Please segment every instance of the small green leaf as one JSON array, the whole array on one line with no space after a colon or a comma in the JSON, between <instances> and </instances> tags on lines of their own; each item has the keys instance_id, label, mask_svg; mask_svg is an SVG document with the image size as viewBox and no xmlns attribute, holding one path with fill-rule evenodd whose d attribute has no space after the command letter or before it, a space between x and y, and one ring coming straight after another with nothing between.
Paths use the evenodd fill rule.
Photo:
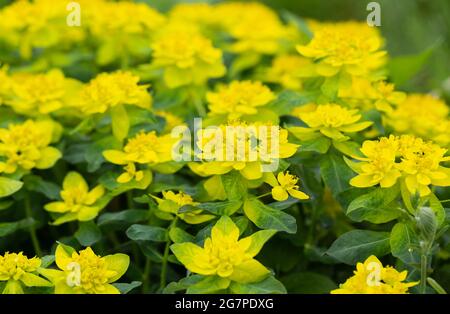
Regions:
<instances>
[{"instance_id":1,"label":"small green leaf","mask_svg":"<svg viewBox=\"0 0 450 314\"><path fill-rule=\"evenodd\" d=\"M381 257L389 253L390 249L389 238L389 233L385 232L379 232L364 230L352 230L342 235L336 239L326 253L336 259L342 262L350 265L354 265L358 262L362 262L371 255Z\"/></svg>"},{"instance_id":2,"label":"small green leaf","mask_svg":"<svg viewBox=\"0 0 450 314\"><path fill-rule=\"evenodd\" d=\"M244 211L247 217L258 227L262 229L273 229L279 231L284 231L288 233L296 233L297 229L296 221L294 217L279 210L274 209L264 204L256 199L247 199L244 204Z\"/></svg>"},{"instance_id":3,"label":"small green leaf","mask_svg":"<svg viewBox=\"0 0 450 314\"><path fill-rule=\"evenodd\" d=\"M312 151L317 152L321 154L325 154L328 150L331 144L331 141L327 138L323 136L319 136L319 137L312 139L300 142L301 146L300 145L299 151Z\"/></svg>"},{"instance_id":4,"label":"small green leaf","mask_svg":"<svg viewBox=\"0 0 450 314\"><path fill-rule=\"evenodd\" d=\"M112 224L119 224L123 225L130 224L134 224L147 219L149 214L148 210L128 209L130 210L123 210L125 211L106 213L102 214L98 219L98 225L101 226Z\"/></svg>"},{"instance_id":5,"label":"small green leaf","mask_svg":"<svg viewBox=\"0 0 450 314\"><path fill-rule=\"evenodd\" d=\"M160 227L136 224L131 226L127 229L126 234L131 240L138 241L144 241L163 242L167 241L166 229Z\"/></svg>"},{"instance_id":6,"label":"small green leaf","mask_svg":"<svg viewBox=\"0 0 450 314\"><path fill-rule=\"evenodd\" d=\"M35 222L32 218L27 218L14 222L6 222L0 223L0 237L6 236L15 232L19 230L28 228L32 226Z\"/></svg>"},{"instance_id":7,"label":"small green leaf","mask_svg":"<svg viewBox=\"0 0 450 314\"><path fill-rule=\"evenodd\" d=\"M127 137L129 130L130 126L130 122L128 116L125 106L121 105L116 105L118 106L111 107L110 111L111 115L112 132L113 132L114 137L120 141L121 141Z\"/></svg>"},{"instance_id":8,"label":"small green leaf","mask_svg":"<svg viewBox=\"0 0 450 314\"><path fill-rule=\"evenodd\" d=\"M320 164L320 170L323 180L334 196L350 188L349 181L354 175L352 170L348 167L343 158L343 157L333 153L329 153L321 157Z\"/></svg>"},{"instance_id":9,"label":"small green leaf","mask_svg":"<svg viewBox=\"0 0 450 314\"><path fill-rule=\"evenodd\" d=\"M142 285L142 282L138 281L134 281L130 283L113 283L113 284L121 293L122 294L126 294L130 292L134 289Z\"/></svg>"},{"instance_id":10,"label":"small green leaf","mask_svg":"<svg viewBox=\"0 0 450 314\"><path fill-rule=\"evenodd\" d=\"M33 175L29 175L25 177L24 178L24 182L26 189L30 191L34 191L40 193L44 195L48 198L52 200L56 200L60 198L60 187L56 184L52 182L43 180L41 177Z\"/></svg>"},{"instance_id":11,"label":"small green leaf","mask_svg":"<svg viewBox=\"0 0 450 314\"><path fill-rule=\"evenodd\" d=\"M222 183L227 196L230 201L235 200L239 200L243 198L247 193L247 188L244 182L242 177L238 171L233 171L221 176Z\"/></svg>"},{"instance_id":12,"label":"small green leaf","mask_svg":"<svg viewBox=\"0 0 450 314\"><path fill-rule=\"evenodd\" d=\"M181 229L177 227L174 227L170 229L169 234L170 239L175 243L194 242L195 240L195 238L190 234L182 229Z\"/></svg>"},{"instance_id":13,"label":"small green leaf","mask_svg":"<svg viewBox=\"0 0 450 314\"><path fill-rule=\"evenodd\" d=\"M22 188L23 184L23 182L4 177L0 177L0 198L8 196L16 192Z\"/></svg>"},{"instance_id":14,"label":"small green leaf","mask_svg":"<svg viewBox=\"0 0 450 314\"><path fill-rule=\"evenodd\" d=\"M280 279L281 280L289 293L310 294L329 294L331 290L337 289L337 285L329 278L321 274L310 272L299 272L297 273L290 274Z\"/></svg>"},{"instance_id":15,"label":"small green leaf","mask_svg":"<svg viewBox=\"0 0 450 314\"><path fill-rule=\"evenodd\" d=\"M286 294L287 292L283 284L272 276L270 276L260 282L243 284L243 283L232 282L229 287L229 290L234 294Z\"/></svg>"},{"instance_id":16,"label":"small green leaf","mask_svg":"<svg viewBox=\"0 0 450 314\"><path fill-rule=\"evenodd\" d=\"M101 240L102 234L100 230L96 224L92 221L87 221L89 222L80 222L80 225L78 230L74 235L75 237L81 245L86 246L91 246Z\"/></svg>"},{"instance_id":17,"label":"small green leaf","mask_svg":"<svg viewBox=\"0 0 450 314\"><path fill-rule=\"evenodd\" d=\"M230 280L228 279L217 276L208 276L196 283L189 286L186 292L189 294L207 294L216 293L224 290L228 288L230 284Z\"/></svg>"},{"instance_id":18,"label":"small green leaf","mask_svg":"<svg viewBox=\"0 0 450 314\"><path fill-rule=\"evenodd\" d=\"M398 258L407 264L420 264L420 246L418 238L414 231L410 226L405 223L396 223L391 232L390 239L390 243L392 255Z\"/></svg>"},{"instance_id":19,"label":"small green leaf","mask_svg":"<svg viewBox=\"0 0 450 314\"><path fill-rule=\"evenodd\" d=\"M230 216L236 212L241 206L242 205L242 201L238 200L230 200L232 201L214 202L207 202L196 205L195 207L201 209L205 210L213 214L220 216Z\"/></svg>"},{"instance_id":20,"label":"small green leaf","mask_svg":"<svg viewBox=\"0 0 450 314\"><path fill-rule=\"evenodd\" d=\"M438 226L438 227L443 225L442 224L445 222L446 213L444 208L439 200L434 193L431 193L429 196L429 203L430 207L435 213Z\"/></svg>"}]
</instances>

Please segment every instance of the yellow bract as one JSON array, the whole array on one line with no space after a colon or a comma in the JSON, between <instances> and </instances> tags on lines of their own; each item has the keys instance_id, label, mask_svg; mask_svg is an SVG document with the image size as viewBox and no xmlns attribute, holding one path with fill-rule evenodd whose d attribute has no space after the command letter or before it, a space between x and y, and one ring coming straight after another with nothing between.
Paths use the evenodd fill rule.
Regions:
<instances>
[{"instance_id":1,"label":"yellow bract","mask_svg":"<svg viewBox=\"0 0 450 314\"><path fill-rule=\"evenodd\" d=\"M164 81L169 88L174 88L185 85L200 85L205 83L208 79L220 77L224 75L226 71L225 67L222 63L222 53L220 49L214 48L210 40L199 34L194 34L186 32L166 32L152 44L153 54L153 66L160 68L164 71Z\"/></svg>"},{"instance_id":2,"label":"yellow bract","mask_svg":"<svg viewBox=\"0 0 450 314\"><path fill-rule=\"evenodd\" d=\"M55 284L55 294L120 294L119 290L111 284L119 279L127 270L130 262L128 256L124 254L117 254L101 257L95 254L90 247L80 251L78 253L71 248L65 247L58 245L55 254L55 258L56 264L60 270L46 269L40 270L41 273Z\"/></svg>"},{"instance_id":3,"label":"yellow bract","mask_svg":"<svg viewBox=\"0 0 450 314\"><path fill-rule=\"evenodd\" d=\"M288 130L300 139L307 140L316 136L318 131L325 136L338 141L344 141L350 138L342 133L354 133L366 129L374 123L370 121L364 121L360 122L361 116L358 112L358 110L345 108L336 104L325 104L323 105L318 105L314 111L302 111L298 113L298 117L309 126L309 128L301 127L292 127Z\"/></svg>"},{"instance_id":4,"label":"yellow bract","mask_svg":"<svg viewBox=\"0 0 450 314\"><path fill-rule=\"evenodd\" d=\"M199 203L193 201L192 197L184 192L180 192L176 193L172 191L162 191L163 199L153 196L152 197L157 201L158 205L159 212L154 213L162 219L169 220L173 219L174 215L179 217L186 222L190 224L198 224L212 219L216 216L208 214L202 214L203 210L197 209L189 210L185 212L179 212L180 208L186 205L190 205L194 207Z\"/></svg>"},{"instance_id":5,"label":"yellow bract","mask_svg":"<svg viewBox=\"0 0 450 314\"><path fill-rule=\"evenodd\" d=\"M405 135L400 137L391 136L388 138L384 137L377 141L364 141L361 151L366 157L354 157L363 161L362 163L355 163L348 161L349 166L359 174L350 180L350 184L357 187L369 187L378 184L382 187L391 187L396 183L398 178L402 177L409 191L413 194L419 192L421 196L427 196L431 191L428 185L445 186L450 186L450 169L440 165L441 162L450 160L450 157L444 157L447 150L439 147L439 146L430 142L426 142L419 138Z\"/></svg>"},{"instance_id":6,"label":"yellow bract","mask_svg":"<svg viewBox=\"0 0 450 314\"><path fill-rule=\"evenodd\" d=\"M408 293L409 288L418 284L417 282L404 282L407 276L407 271L398 272L397 270L389 266L383 267L382 263L374 255L368 257L364 263L357 263L356 269L353 276L347 279L345 283L341 284L339 288L330 292L333 294L403 294Z\"/></svg>"},{"instance_id":7,"label":"yellow bract","mask_svg":"<svg viewBox=\"0 0 450 314\"><path fill-rule=\"evenodd\" d=\"M0 281L7 281L6 285L3 290L2 294L17 294L24 293L23 288L23 284L27 287L45 287L52 286L51 283L37 275L37 271L41 265L41 260L36 257L30 259L24 256L22 252L18 253L12 253L6 252L2 257L0 254Z\"/></svg>"},{"instance_id":8,"label":"yellow bract","mask_svg":"<svg viewBox=\"0 0 450 314\"><path fill-rule=\"evenodd\" d=\"M105 193L103 186L99 185L90 191L87 183L81 175L75 172L69 172L65 178L63 184L63 189L60 194L62 201L49 203L44 207L47 211L62 214L62 216L55 220L53 224L57 225L74 220L85 221L89 221L96 217L102 208L96 205L96 203Z\"/></svg>"},{"instance_id":9,"label":"yellow bract","mask_svg":"<svg viewBox=\"0 0 450 314\"><path fill-rule=\"evenodd\" d=\"M303 192L299 190L299 186L297 185L299 178L291 174L290 175L288 171L285 173L282 172L278 173L277 178L271 173L265 173L265 181L273 187L272 192L272 196L275 200L279 201L283 201L288 199L289 195L295 198L302 200L309 199L309 196Z\"/></svg>"},{"instance_id":10,"label":"yellow bract","mask_svg":"<svg viewBox=\"0 0 450 314\"><path fill-rule=\"evenodd\" d=\"M317 61L316 71L318 75L328 77L336 75L341 71L349 74L353 76L370 76L375 71L385 64L386 58L386 52L381 50L383 41L377 29L369 26L364 22L342 22L338 23L325 23L316 25L313 33L313 39L306 45L300 45L296 47L300 54L313 60Z\"/></svg>"},{"instance_id":11,"label":"yellow bract","mask_svg":"<svg viewBox=\"0 0 450 314\"><path fill-rule=\"evenodd\" d=\"M254 258L261 249L264 244L276 231L270 230L266 230L260 231L248 237L239 240L239 230L232 220L226 216L222 216L211 230L211 237L206 238L203 248L191 242L172 244L171 249L179 261L190 271L197 274L208 276L218 276L235 282L244 283L257 282L263 279L269 275L270 271Z\"/></svg>"},{"instance_id":12,"label":"yellow bract","mask_svg":"<svg viewBox=\"0 0 450 314\"><path fill-rule=\"evenodd\" d=\"M276 83L287 89L296 90L301 90L303 85L302 80L303 77L313 76L314 66L310 59L297 55L281 55L274 57L270 68L268 68L264 76L264 81L272 83Z\"/></svg>"},{"instance_id":13,"label":"yellow bract","mask_svg":"<svg viewBox=\"0 0 450 314\"><path fill-rule=\"evenodd\" d=\"M59 126L51 120L46 120L38 121L28 120L21 124L10 124L7 129L0 128L0 157L4 157L4 161L0 161L0 173L4 173L11 174L20 169L29 171L34 168L41 169L47 169L52 167L61 156L61 152L56 148L49 146L59 135Z\"/></svg>"},{"instance_id":14,"label":"yellow bract","mask_svg":"<svg viewBox=\"0 0 450 314\"><path fill-rule=\"evenodd\" d=\"M209 104L210 116L215 117L220 117L223 123L229 120L241 119L244 120L258 114L260 108L267 104L271 101L275 99L275 96L268 87L259 82L245 81L232 81L229 85L221 86L219 87L217 92L209 92L206 97ZM260 118L264 121L264 115Z\"/></svg>"}]
</instances>

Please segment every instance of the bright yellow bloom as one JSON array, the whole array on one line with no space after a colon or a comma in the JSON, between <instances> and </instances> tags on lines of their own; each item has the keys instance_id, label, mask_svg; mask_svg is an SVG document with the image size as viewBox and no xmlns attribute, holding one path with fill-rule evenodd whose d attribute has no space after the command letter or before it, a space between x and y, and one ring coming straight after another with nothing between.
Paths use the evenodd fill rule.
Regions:
<instances>
[{"instance_id":1,"label":"bright yellow bloom","mask_svg":"<svg viewBox=\"0 0 450 314\"><path fill-rule=\"evenodd\" d=\"M298 199L303 200L309 199L309 196L305 193L299 190L298 182L299 178L291 174L288 171L284 173L279 171L276 179L272 172L265 175L265 181L273 187L271 192L274 199L278 201L283 201L288 199L289 195L293 197Z\"/></svg>"},{"instance_id":2,"label":"bright yellow bloom","mask_svg":"<svg viewBox=\"0 0 450 314\"><path fill-rule=\"evenodd\" d=\"M69 172L66 176L63 183L63 189L60 193L62 201L54 202L48 204L44 206L45 210L63 215L56 219L53 224L56 225L75 220L84 221L88 221L94 219L102 208L96 204L100 198L104 195L105 191L103 186L99 185L90 191L87 183L83 177L76 172Z\"/></svg>"},{"instance_id":3,"label":"bright yellow bloom","mask_svg":"<svg viewBox=\"0 0 450 314\"><path fill-rule=\"evenodd\" d=\"M122 168L126 170L116 179L118 183L127 183L133 180L137 181L135 182L140 182L145 176L145 172L141 170L137 170L136 167L135 163L131 162Z\"/></svg>"},{"instance_id":4,"label":"bright yellow bloom","mask_svg":"<svg viewBox=\"0 0 450 314\"><path fill-rule=\"evenodd\" d=\"M256 180L262 178L263 174L263 167L278 159L288 158L295 154L299 145L288 142L288 134L287 130L268 124L265 125L260 123L251 124L247 124L239 122L229 122L229 124L214 128L203 129L198 131L198 139L197 144L201 151L197 157L201 159L201 162L190 162L188 165L192 171L201 176L221 175L237 169L242 176L248 180Z\"/></svg>"},{"instance_id":5,"label":"bright yellow bloom","mask_svg":"<svg viewBox=\"0 0 450 314\"><path fill-rule=\"evenodd\" d=\"M163 199L153 196L152 197L157 201L158 205L159 212L156 212L156 215L162 219L171 220L176 216L190 224L199 224L212 219L216 217L214 215L206 214L202 214L202 210L198 209L190 210L186 212L179 213L180 208L184 206L189 205L195 207L198 203L193 201L192 197L184 192L180 192L176 193L172 191L162 191Z\"/></svg>"},{"instance_id":6,"label":"bright yellow bloom","mask_svg":"<svg viewBox=\"0 0 450 314\"><path fill-rule=\"evenodd\" d=\"M227 85L223 85L218 88L217 92L208 92L206 97L209 104L210 116L215 119L219 118L221 122L238 119L244 120L249 119L261 112L261 108L266 105L276 97L268 87L257 81L234 81ZM262 119L264 119L266 115L262 114Z\"/></svg>"},{"instance_id":7,"label":"bright yellow bloom","mask_svg":"<svg viewBox=\"0 0 450 314\"><path fill-rule=\"evenodd\" d=\"M147 109L151 107L152 100L151 96L147 91L148 85L138 85L139 81L139 77L132 74L131 72L118 71L111 73L102 73L88 83L81 91L79 109L86 114L104 113L109 109L121 105L132 105Z\"/></svg>"},{"instance_id":8,"label":"bright yellow bloom","mask_svg":"<svg viewBox=\"0 0 450 314\"><path fill-rule=\"evenodd\" d=\"M3 290L2 294L20 294L24 293L23 288L23 284L27 287L47 287L52 286L52 283L38 276L37 271L41 265L41 260L36 257L30 259L24 256L22 252L18 253L12 253L6 252L2 257L0 254L0 282L5 281L7 282Z\"/></svg>"},{"instance_id":9,"label":"bright yellow bloom","mask_svg":"<svg viewBox=\"0 0 450 314\"><path fill-rule=\"evenodd\" d=\"M208 79L221 77L225 74L226 69L222 62L222 53L219 49L214 48L210 40L198 34L194 34L187 32L166 32L152 44L153 54L153 66L163 69L164 75L164 81L169 88L174 88L185 85L203 85Z\"/></svg>"},{"instance_id":10,"label":"bright yellow bloom","mask_svg":"<svg viewBox=\"0 0 450 314\"><path fill-rule=\"evenodd\" d=\"M11 174L20 169L29 171L34 168L41 169L47 169L52 167L61 156L61 152L56 148L49 146L57 138L59 130L57 124L50 120L36 121L28 120L21 124L10 124L8 128L0 128L0 173L4 173Z\"/></svg>"},{"instance_id":11,"label":"bright yellow bloom","mask_svg":"<svg viewBox=\"0 0 450 314\"><path fill-rule=\"evenodd\" d=\"M193 243L188 242L172 244L171 249L179 261L190 271L194 273L206 276L216 276L240 283L258 282L269 275L271 272L253 257L258 254L264 243L276 232L272 230L265 230L257 232L250 236L239 240L239 230L232 220L227 216L222 216L211 230L211 237L206 238L203 248Z\"/></svg>"},{"instance_id":12,"label":"bright yellow bloom","mask_svg":"<svg viewBox=\"0 0 450 314\"><path fill-rule=\"evenodd\" d=\"M441 162L450 160L450 157L444 157L447 150L439 147L439 146L430 142L426 142L419 138L407 135L396 137L391 135L389 138L384 137L377 141L364 141L361 151L366 157L354 157L364 162L356 163L347 160L348 165L359 175L351 179L350 184L357 187L369 187L378 184L382 187L389 187L394 185L401 176L405 182L408 189L412 194L419 192L421 196L427 196L431 191L428 185L443 186L450 186L450 169L440 165Z\"/></svg>"},{"instance_id":13,"label":"bright yellow bloom","mask_svg":"<svg viewBox=\"0 0 450 314\"><path fill-rule=\"evenodd\" d=\"M281 55L277 56L273 59L271 67L267 70L264 76L264 81L279 84L283 87L287 89L296 90L301 90L303 85L302 81L302 77L309 76L313 76L309 74L313 71L313 64L310 59L297 55Z\"/></svg>"},{"instance_id":14,"label":"bright yellow bloom","mask_svg":"<svg viewBox=\"0 0 450 314\"><path fill-rule=\"evenodd\" d=\"M350 86L340 88L338 92L338 97L344 99L353 107L360 108L364 110L376 109L383 112L391 112L394 108L405 100L407 94L395 90L394 84L383 81L372 82L366 78L358 77L354 77Z\"/></svg>"},{"instance_id":15,"label":"bright yellow bloom","mask_svg":"<svg viewBox=\"0 0 450 314\"><path fill-rule=\"evenodd\" d=\"M111 284L124 275L128 268L130 260L128 256L120 253L101 257L95 254L90 247L78 252L71 248L66 246L58 245L55 254L55 260L56 264L60 270L48 269L40 270L41 273L54 283L55 287L55 294L120 294L119 290Z\"/></svg>"},{"instance_id":16,"label":"bright yellow bloom","mask_svg":"<svg viewBox=\"0 0 450 314\"><path fill-rule=\"evenodd\" d=\"M309 128L303 127L293 127L288 130L300 139L307 139L316 137L318 131L325 136L338 141L344 141L350 138L343 134L357 132L367 128L374 123L370 121L358 121L362 118L356 109L348 109L336 104L325 104L323 105L318 105L314 111L301 112L297 115L301 120L309 126Z\"/></svg>"},{"instance_id":17,"label":"bright yellow bloom","mask_svg":"<svg viewBox=\"0 0 450 314\"><path fill-rule=\"evenodd\" d=\"M77 94L81 88L82 84L76 80L64 77L64 75L58 68L42 74L18 73L11 76L11 92L6 99L5 103L13 108L18 113L31 116L42 114L48 114L59 110L66 107L74 106L76 100Z\"/></svg>"},{"instance_id":18,"label":"bright yellow bloom","mask_svg":"<svg viewBox=\"0 0 450 314\"><path fill-rule=\"evenodd\" d=\"M220 20L215 13L215 7L207 3L178 3L172 7L169 13L169 19L179 21L180 23L187 24L200 25L201 28L218 27L220 22Z\"/></svg>"},{"instance_id":19,"label":"bright yellow bloom","mask_svg":"<svg viewBox=\"0 0 450 314\"><path fill-rule=\"evenodd\" d=\"M393 186L397 181L401 174L396 165L396 158L398 150L398 144L397 140L393 135L388 138L384 137L377 141L365 141L362 146L361 151L366 157L364 158L354 157L363 161L360 163L353 163L347 160L347 163L358 175L350 180L350 185L357 187L368 187L380 184L380 186L385 188Z\"/></svg>"},{"instance_id":20,"label":"bright yellow bloom","mask_svg":"<svg viewBox=\"0 0 450 314\"><path fill-rule=\"evenodd\" d=\"M394 111L385 116L385 122L388 127L392 128L395 133L404 134L413 134L427 140L431 140L443 146L448 146L450 143L450 121L449 114L450 110L444 101L437 98L431 95L423 94L410 94L406 99L398 105Z\"/></svg>"},{"instance_id":21,"label":"bright yellow bloom","mask_svg":"<svg viewBox=\"0 0 450 314\"><path fill-rule=\"evenodd\" d=\"M376 28L368 26L366 22L341 22L339 23L324 23L314 31L313 38L307 45L301 45L297 46L298 52L302 55L317 61L316 71L318 75L328 77L336 75L341 71L354 76L366 76L370 75L384 65L385 61L386 52L381 50L383 44L383 40Z\"/></svg>"},{"instance_id":22,"label":"bright yellow bloom","mask_svg":"<svg viewBox=\"0 0 450 314\"><path fill-rule=\"evenodd\" d=\"M345 283L341 284L339 288L331 291L332 294L404 294L408 293L408 289L418 284L418 282L404 282L407 276L407 271L398 272L397 270L390 266L383 267L382 263L374 255L368 257L364 263L357 263L356 269L353 276L347 279Z\"/></svg>"}]
</instances>

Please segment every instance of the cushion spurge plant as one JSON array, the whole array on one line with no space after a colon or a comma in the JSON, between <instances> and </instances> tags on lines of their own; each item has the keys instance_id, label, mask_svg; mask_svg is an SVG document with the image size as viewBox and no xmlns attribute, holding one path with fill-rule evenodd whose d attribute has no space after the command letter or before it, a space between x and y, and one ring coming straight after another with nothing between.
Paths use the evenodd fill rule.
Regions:
<instances>
[{"instance_id":1,"label":"cushion spurge plant","mask_svg":"<svg viewBox=\"0 0 450 314\"><path fill-rule=\"evenodd\" d=\"M447 56L448 45L434 45L415 57L405 44L406 58L398 53L405 41L397 40L387 14L380 27L370 27L366 21L338 21L326 12L336 1L307 1L309 9L319 12L320 21L295 15L275 5L275 0L197 1L86 0L66 1L42 0L0 1L0 293L53 294L211 294L282 294L286 293L361 294L446 293L449 289L450 117ZM432 42L436 31L448 32L429 12L446 12L444 5L430 5L436 1L421 1L420 23L410 16L403 30L424 29L413 34L418 44L422 33ZM398 10L385 1L385 9ZM426 74L418 70L426 63ZM417 6L408 6L408 15ZM387 43L383 35L395 41Z\"/></svg>"}]
</instances>

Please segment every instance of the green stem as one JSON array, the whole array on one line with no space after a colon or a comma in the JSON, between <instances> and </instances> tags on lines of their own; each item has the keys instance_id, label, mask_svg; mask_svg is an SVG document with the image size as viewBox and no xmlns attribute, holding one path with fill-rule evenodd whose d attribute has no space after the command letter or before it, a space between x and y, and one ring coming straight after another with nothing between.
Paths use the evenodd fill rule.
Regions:
<instances>
[{"instance_id":1,"label":"green stem","mask_svg":"<svg viewBox=\"0 0 450 314\"><path fill-rule=\"evenodd\" d=\"M141 292L145 293L147 292L150 284L150 278L151 266L151 262L150 258L147 257L146 259L144 271L143 276L143 280L142 278L143 284L143 291Z\"/></svg>"},{"instance_id":2,"label":"green stem","mask_svg":"<svg viewBox=\"0 0 450 314\"><path fill-rule=\"evenodd\" d=\"M127 191L126 193L127 205L128 209L133 209L134 205L132 191Z\"/></svg>"},{"instance_id":3,"label":"green stem","mask_svg":"<svg viewBox=\"0 0 450 314\"><path fill-rule=\"evenodd\" d=\"M428 284L439 294L447 294L447 293L443 287L436 282L433 278L429 277L427 279Z\"/></svg>"},{"instance_id":4,"label":"green stem","mask_svg":"<svg viewBox=\"0 0 450 314\"><path fill-rule=\"evenodd\" d=\"M42 252L40 246L36 233L34 221L32 221L34 222L30 225L29 230L31 238L35 253L38 257L42 257ZM29 218L33 219L32 212L32 210L30 200L28 194L25 198L25 209L27 218Z\"/></svg>"},{"instance_id":5,"label":"green stem","mask_svg":"<svg viewBox=\"0 0 450 314\"><path fill-rule=\"evenodd\" d=\"M271 195L271 192L266 192L268 193L265 193L254 198L257 199L270 195Z\"/></svg>"},{"instance_id":6,"label":"green stem","mask_svg":"<svg viewBox=\"0 0 450 314\"><path fill-rule=\"evenodd\" d=\"M428 264L426 252L421 255L421 270L420 289L420 293L425 295L426 291L427 271L427 266L428 268L427 262Z\"/></svg>"},{"instance_id":7,"label":"green stem","mask_svg":"<svg viewBox=\"0 0 450 314\"><path fill-rule=\"evenodd\" d=\"M167 236L168 239L165 246L164 252L161 269L160 288L160 290L164 289L165 285L166 287L167 268L169 252L171 241L168 235ZM170 225L167 230L167 234L169 233L172 228L176 226L177 221L178 217L175 217L171 224Z\"/></svg>"}]
</instances>

